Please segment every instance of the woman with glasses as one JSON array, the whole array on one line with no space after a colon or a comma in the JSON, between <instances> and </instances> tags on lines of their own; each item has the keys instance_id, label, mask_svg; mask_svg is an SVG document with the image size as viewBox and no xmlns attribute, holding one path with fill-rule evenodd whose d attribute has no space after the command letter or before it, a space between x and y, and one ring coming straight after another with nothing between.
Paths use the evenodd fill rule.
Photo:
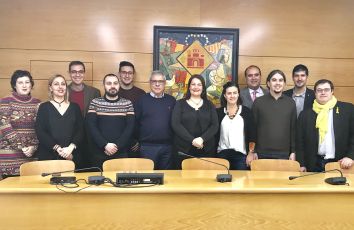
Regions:
<instances>
[{"instance_id":1,"label":"woman with glasses","mask_svg":"<svg viewBox=\"0 0 354 230\"><path fill-rule=\"evenodd\" d=\"M33 156L37 148L38 142L34 128L37 111L40 101L37 99L32 97L31 94L34 84L33 78L29 72L24 70L16 70L11 77L11 86L13 91L11 95L0 99L0 114L1 118L0 123L0 175L15 175L19 174L19 169L21 164L30 161L34 160Z\"/></svg>"}]
</instances>

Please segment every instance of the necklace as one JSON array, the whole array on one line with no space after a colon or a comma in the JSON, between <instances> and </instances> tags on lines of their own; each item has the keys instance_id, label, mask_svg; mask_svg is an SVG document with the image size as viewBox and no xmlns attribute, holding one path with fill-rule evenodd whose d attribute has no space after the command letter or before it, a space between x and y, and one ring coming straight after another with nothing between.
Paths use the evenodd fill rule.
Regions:
<instances>
[{"instance_id":1,"label":"necklace","mask_svg":"<svg viewBox=\"0 0 354 230\"><path fill-rule=\"evenodd\" d=\"M189 101L195 106L193 106L195 110L199 110L200 105L203 100L204 99L201 99L197 102L196 102L190 98Z\"/></svg>"},{"instance_id":2,"label":"necklace","mask_svg":"<svg viewBox=\"0 0 354 230\"><path fill-rule=\"evenodd\" d=\"M59 107L61 107L61 104L66 100L64 99L60 102L59 102L54 99L53 100L54 102L58 104Z\"/></svg>"},{"instance_id":3,"label":"necklace","mask_svg":"<svg viewBox=\"0 0 354 230\"><path fill-rule=\"evenodd\" d=\"M234 114L229 113L229 112L226 108L226 115L228 115L228 116L232 121L233 117L234 119L238 111L239 107L237 105L236 110Z\"/></svg>"}]
</instances>

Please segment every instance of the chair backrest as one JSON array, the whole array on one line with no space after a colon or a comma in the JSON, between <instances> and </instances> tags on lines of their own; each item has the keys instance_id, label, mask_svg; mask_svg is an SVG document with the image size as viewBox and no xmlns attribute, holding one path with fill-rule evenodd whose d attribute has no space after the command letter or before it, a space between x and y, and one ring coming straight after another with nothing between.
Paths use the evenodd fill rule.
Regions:
<instances>
[{"instance_id":1,"label":"chair backrest","mask_svg":"<svg viewBox=\"0 0 354 230\"><path fill-rule=\"evenodd\" d=\"M189 158L182 161L182 170L225 170L225 167L198 159L196 158ZM225 165L229 170L230 165L228 160L221 158L200 158L203 159L208 160L220 164Z\"/></svg>"},{"instance_id":2,"label":"chair backrest","mask_svg":"<svg viewBox=\"0 0 354 230\"><path fill-rule=\"evenodd\" d=\"M256 160L252 160L250 167L252 171L288 171L299 172L300 170L300 166L299 162L290 160L272 159L260 159Z\"/></svg>"},{"instance_id":3,"label":"chair backrest","mask_svg":"<svg viewBox=\"0 0 354 230\"><path fill-rule=\"evenodd\" d=\"M108 160L103 163L103 171L115 171L142 170L153 170L154 168L154 163L152 160L143 158L121 158L117 159L114 159Z\"/></svg>"},{"instance_id":4,"label":"chair backrest","mask_svg":"<svg viewBox=\"0 0 354 230\"><path fill-rule=\"evenodd\" d=\"M20 168L20 176L39 175L43 173L50 173L64 171L75 170L75 164L73 161L69 160L46 160L42 161L37 161L27 162L21 165Z\"/></svg>"},{"instance_id":5,"label":"chair backrest","mask_svg":"<svg viewBox=\"0 0 354 230\"><path fill-rule=\"evenodd\" d=\"M338 169L344 173L354 173L354 166L350 167L352 168L347 169L343 169L340 167L340 163L338 162L330 162L325 165L325 169L326 171L336 169Z\"/></svg>"}]
</instances>

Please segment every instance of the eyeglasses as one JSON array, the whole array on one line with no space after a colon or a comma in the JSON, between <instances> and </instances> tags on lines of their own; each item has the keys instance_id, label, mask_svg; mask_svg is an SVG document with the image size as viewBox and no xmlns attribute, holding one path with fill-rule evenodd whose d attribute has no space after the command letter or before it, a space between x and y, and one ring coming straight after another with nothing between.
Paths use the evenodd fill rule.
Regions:
<instances>
[{"instance_id":1,"label":"eyeglasses","mask_svg":"<svg viewBox=\"0 0 354 230\"><path fill-rule=\"evenodd\" d=\"M122 75L126 75L124 76L129 75L130 76L134 74L134 72L128 71L130 72L125 71L121 71L120 74Z\"/></svg>"},{"instance_id":2,"label":"eyeglasses","mask_svg":"<svg viewBox=\"0 0 354 230\"><path fill-rule=\"evenodd\" d=\"M324 93L322 92L327 93L331 91L331 88L327 88L321 89L322 88L317 88L316 91L318 93Z\"/></svg>"},{"instance_id":3,"label":"eyeglasses","mask_svg":"<svg viewBox=\"0 0 354 230\"><path fill-rule=\"evenodd\" d=\"M165 84L166 81L164 80L150 80L151 85L152 84L156 84L154 85L159 84L160 85L161 84Z\"/></svg>"},{"instance_id":4,"label":"eyeglasses","mask_svg":"<svg viewBox=\"0 0 354 230\"><path fill-rule=\"evenodd\" d=\"M80 71L72 70L69 72L72 74L83 74L86 72L83 70L78 70Z\"/></svg>"}]
</instances>

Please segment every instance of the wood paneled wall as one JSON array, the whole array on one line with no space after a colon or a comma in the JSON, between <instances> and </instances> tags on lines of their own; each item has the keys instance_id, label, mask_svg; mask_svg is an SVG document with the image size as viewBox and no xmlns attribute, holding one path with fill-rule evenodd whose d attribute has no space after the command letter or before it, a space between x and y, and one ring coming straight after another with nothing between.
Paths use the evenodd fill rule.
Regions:
<instances>
[{"instance_id":1,"label":"wood paneled wall","mask_svg":"<svg viewBox=\"0 0 354 230\"><path fill-rule=\"evenodd\" d=\"M29 69L35 78L34 96L47 100L47 80L54 72L67 76L68 63L73 60L84 61L87 69L86 82L102 89L101 80L105 74L112 72L116 74L120 60L128 60L136 65L137 75L135 81L138 86L148 90L147 80L152 69L153 25L223 27L240 28L239 61L239 82L243 87L245 82L243 72L248 65L254 64L261 67L264 81L268 73L273 69L282 69L287 75L288 87L292 87L291 72L294 65L301 63L309 66L310 74L308 83L311 88L315 81L321 78L331 79L335 85L335 94L341 100L354 102L354 48L353 44L354 32L354 15L351 11L354 7L354 1L350 0L299 0L295 1L287 0L220 0L216 1L210 0L152 0L148 1L136 0L125 1L109 0L98 1L94 0L59 1L49 0L0 0L0 98L10 93L9 77L15 69Z\"/></svg>"}]
</instances>

